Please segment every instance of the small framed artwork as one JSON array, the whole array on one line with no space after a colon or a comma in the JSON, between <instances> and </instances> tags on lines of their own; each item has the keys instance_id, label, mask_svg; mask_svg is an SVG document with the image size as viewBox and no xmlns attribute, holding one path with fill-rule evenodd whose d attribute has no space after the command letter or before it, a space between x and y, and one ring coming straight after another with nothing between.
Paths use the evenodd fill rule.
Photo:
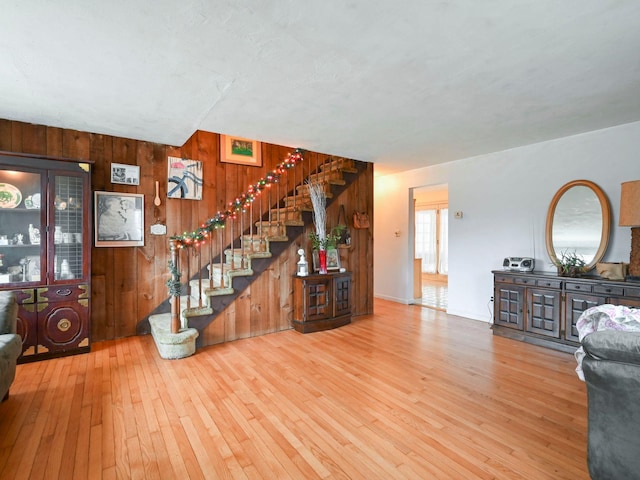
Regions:
<instances>
[{"instance_id":1,"label":"small framed artwork","mask_svg":"<svg viewBox=\"0 0 640 480\"><path fill-rule=\"evenodd\" d=\"M338 271L341 267L340 262L340 258L338 249L334 248L327 248L327 271ZM314 249L313 254L313 267L316 272L320 270L318 251Z\"/></svg>"},{"instance_id":2,"label":"small framed artwork","mask_svg":"<svg viewBox=\"0 0 640 480\"><path fill-rule=\"evenodd\" d=\"M221 162L228 163L261 167L262 166L261 147L261 143L257 141L234 136L220 135L221 143Z\"/></svg>"},{"instance_id":3,"label":"small framed artwork","mask_svg":"<svg viewBox=\"0 0 640 480\"><path fill-rule=\"evenodd\" d=\"M200 161L168 156L168 176L167 197L192 200L201 200L203 188L203 167Z\"/></svg>"},{"instance_id":4,"label":"small framed artwork","mask_svg":"<svg viewBox=\"0 0 640 480\"><path fill-rule=\"evenodd\" d=\"M95 191L94 195L95 247L121 247L144 246L144 194L129 194L114 192L107 192Z\"/></svg>"},{"instance_id":5,"label":"small framed artwork","mask_svg":"<svg viewBox=\"0 0 640 480\"><path fill-rule=\"evenodd\" d=\"M129 165L125 164L111 163L111 183L122 184L135 185L139 185L140 181L140 167L136 165Z\"/></svg>"}]
</instances>

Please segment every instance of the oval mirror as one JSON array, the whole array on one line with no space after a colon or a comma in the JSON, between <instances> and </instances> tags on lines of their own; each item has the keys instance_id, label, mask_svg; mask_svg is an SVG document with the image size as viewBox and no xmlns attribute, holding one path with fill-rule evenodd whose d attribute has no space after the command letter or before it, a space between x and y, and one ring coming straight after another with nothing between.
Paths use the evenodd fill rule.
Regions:
<instances>
[{"instance_id":1,"label":"oval mirror","mask_svg":"<svg viewBox=\"0 0 640 480\"><path fill-rule=\"evenodd\" d=\"M585 180L577 180L568 183L561 187L552 199L548 212L546 222L546 245L549 256L554 263L560 258L563 252L574 253L581 257L585 262L584 271L592 270L605 254L609 242L610 226L610 207L607 198L602 189L592 182Z\"/></svg>"}]
</instances>

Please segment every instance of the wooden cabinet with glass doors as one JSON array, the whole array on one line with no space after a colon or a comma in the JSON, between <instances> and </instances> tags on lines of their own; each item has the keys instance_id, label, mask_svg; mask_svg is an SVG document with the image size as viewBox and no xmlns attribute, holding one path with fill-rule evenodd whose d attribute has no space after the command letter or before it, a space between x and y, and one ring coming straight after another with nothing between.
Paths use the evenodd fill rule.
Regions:
<instances>
[{"instance_id":1,"label":"wooden cabinet with glass doors","mask_svg":"<svg viewBox=\"0 0 640 480\"><path fill-rule=\"evenodd\" d=\"M23 362L90 351L90 268L91 238L90 181L90 164L71 160L7 153L0 153L0 290L14 291L19 304L18 331L23 341L23 352L18 361Z\"/></svg>"}]
</instances>

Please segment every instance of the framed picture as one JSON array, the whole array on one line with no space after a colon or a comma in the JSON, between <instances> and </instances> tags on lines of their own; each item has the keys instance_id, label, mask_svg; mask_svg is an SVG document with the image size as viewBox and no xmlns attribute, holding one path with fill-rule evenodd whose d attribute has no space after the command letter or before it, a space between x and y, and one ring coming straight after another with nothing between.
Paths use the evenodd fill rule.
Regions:
<instances>
[{"instance_id":1,"label":"framed picture","mask_svg":"<svg viewBox=\"0 0 640 480\"><path fill-rule=\"evenodd\" d=\"M234 136L221 135L221 162L228 163L261 167L262 166L261 147L261 142Z\"/></svg>"},{"instance_id":2,"label":"framed picture","mask_svg":"<svg viewBox=\"0 0 640 480\"><path fill-rule=\"evenodd\" d=\"M174 198L196 200L202 200L203 175L203 167L201 161L187 159L169 156L168 159L168 179L167 198Z\"/></svg>"},{"instance_id":3,"label":"framed picture","mask_svg":"<svg viewBox=\"0 0 640 480\"><path fill-rule=\"evenodd\" d=\"M337 248L327 248L327 271L336 271L341 269L339 252ZM316 272L320 270L319 258L317 250L313 250L313 267Z\"/></svg>"},{"instance_id":4,"label":"framed picture","mask_svg":"<svg viewBox=\"0 0 640 480\"><path fill-rule=\"evenodd\" d=\"M121 247L144 246L144 194L130 194L114 192L107 192L95 191L94 195L95 247Z\"/></svg>"},{"instance_id":5,"label":"framed picture","mask_svg":"<svg viewBox=\"0 0 640 480\"><path fill-rule=\"evenodd\" d=\"M111 183L122 184L135 185L139 185L140 181L140 167L135 165L130 165L114 163L111 163Z\"/></svg>"}]
</instances>

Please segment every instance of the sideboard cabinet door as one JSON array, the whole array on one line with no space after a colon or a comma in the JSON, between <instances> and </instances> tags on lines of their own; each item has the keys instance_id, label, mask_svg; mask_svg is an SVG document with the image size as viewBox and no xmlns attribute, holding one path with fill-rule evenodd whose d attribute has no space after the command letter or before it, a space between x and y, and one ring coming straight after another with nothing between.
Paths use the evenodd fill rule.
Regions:
<instances>
[{"instance_id":1,"label":"sideboard cabinet door","mask_svg":"<svg viewBox=\"0 0 640 480\"><path fill-rule=\"evenodd\" d=\"M309 333L338 327L350 323L351 319L351 275L348 271L339 273L317 274L301 277L294 277L293 283L294 287L294 298L293 325L294 329L302 333Z\"/></svg>"}]
</instances>

